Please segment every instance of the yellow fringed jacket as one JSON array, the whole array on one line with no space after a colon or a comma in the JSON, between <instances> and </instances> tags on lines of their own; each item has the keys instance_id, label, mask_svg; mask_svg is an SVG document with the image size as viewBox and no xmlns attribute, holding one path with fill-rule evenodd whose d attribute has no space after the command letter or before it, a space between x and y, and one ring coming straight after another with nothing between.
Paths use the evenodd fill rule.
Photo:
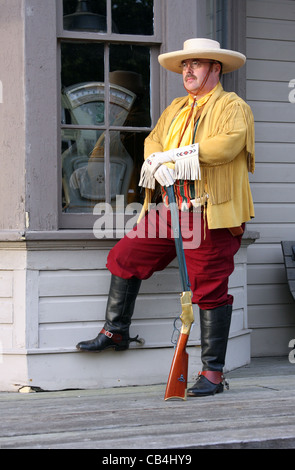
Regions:
<instances>
[{"instance_id":1,"label":"yellow fringed jacket","mask_svg":"<svg viewBox=\"0 0 295 470\"><path fill-rule=\"evenodd\" d=\"M199 143L199 158L201 169L201 181L195 183L200 197L206 191L209 195L207 213L207 220L209 229L237 227L254 217L254 207L249 183L248 172L254 172L255 163L254 122L252 111L246 103L234 93L225 92L219 83L214 93L203 109L198 125L194 143ZM162 152L169 127L179 111L188 101L188 96L177 98L168 106L159 119L157 125L145 140L145 158L155 152ZM151 200L151 191L146 189L146 194L143 211L146 211Z\"/></svg>"}]
</instances>

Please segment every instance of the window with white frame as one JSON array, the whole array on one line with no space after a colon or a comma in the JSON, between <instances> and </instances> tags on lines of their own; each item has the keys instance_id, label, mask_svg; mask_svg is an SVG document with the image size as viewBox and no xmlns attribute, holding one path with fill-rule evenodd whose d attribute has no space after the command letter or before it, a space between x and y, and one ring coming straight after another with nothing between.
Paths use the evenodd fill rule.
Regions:
<instances>
[{"instance_id":1,"label":"window with white frame","mask_svg":"<svg viewBox=\"0 0 295 470\"><path fill-rule=\"evenodd\" d=\"M103 202L115 206L118 194L123 197L125 206L132 202L141 202L143 196L138 187L139 175L143 159L143 146L145 137L149 134L159 115L158 102L158 68L157 57L159 53L160 41L157 31L159 0L60 0L58 13L60 17L58 40L60 67L61 123L60 135L61 143L60 167L61 177L60 216L61 228L91 228L93 224L93 210L96 204Z\"/></svg>"}]
</instances>

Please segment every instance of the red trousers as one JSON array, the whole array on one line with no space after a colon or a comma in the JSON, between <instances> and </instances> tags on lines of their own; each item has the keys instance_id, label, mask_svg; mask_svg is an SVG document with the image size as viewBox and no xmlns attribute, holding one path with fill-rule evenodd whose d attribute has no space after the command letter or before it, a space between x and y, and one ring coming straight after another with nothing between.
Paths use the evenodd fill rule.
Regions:
<instances>
[{"instance_id":1,"label":"red trousers","mask_svg":"<svg viewBox=\"0 0 295 470\"><path fill-rule=\"evenodd\" d=\"M196 304L202 309L213 309L220 306L233 303L233 297L228 294L228 279L234 268L234 256L240 247L241 241L241 236L233 237L228 229L217 229L209 230L206 223L205 230L206 234L204 238L204 223L203 214L192 212L180 212L181 222L181 230L184 241L184 249L187 267L192 293L192 302ZM125 279L136 277L143 280L149 278L154 272L163 270L176 256L175 244L171 224L170 211L162 203L159 210L153 209L148 213L134 229L118 242L110 252L107 261L107 267L112 274Z\"/></svg>"}]
</instances>

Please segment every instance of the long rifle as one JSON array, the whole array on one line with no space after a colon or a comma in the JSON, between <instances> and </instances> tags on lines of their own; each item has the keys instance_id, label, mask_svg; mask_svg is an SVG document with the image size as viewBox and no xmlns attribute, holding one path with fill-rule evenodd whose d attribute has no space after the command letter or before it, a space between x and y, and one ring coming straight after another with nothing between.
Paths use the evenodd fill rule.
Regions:
<instances>
[{"instance_id":1,"label":"long rifle","mask_svg":"<svg viewBox=\"0 0 295 470\"><path fill-rule=\"evenodd\" d=\"M175 199L174 187L169 185L166 189L169 201L171 216L171 220L174 237L177 256L179 265L179 269L182 287L181 301L182 313L180 317L182 325L174 354L166 388L165 396L165 400L176 398L186 400L187 379L188 371L188 354L186 351L186 347L192 325L194 321L194 317L191 296L190 285L187 270L179 221L178 210Z\"/></svg>"}]
</instances>

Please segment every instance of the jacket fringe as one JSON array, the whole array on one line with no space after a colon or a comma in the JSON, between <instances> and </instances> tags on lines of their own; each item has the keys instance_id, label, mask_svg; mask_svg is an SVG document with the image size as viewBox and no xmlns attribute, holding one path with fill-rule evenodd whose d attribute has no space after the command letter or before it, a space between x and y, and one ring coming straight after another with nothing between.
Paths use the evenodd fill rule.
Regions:
<instances>
[{"instance_id":1,"label":"jacket fringe","mask_svg":"<svg viewBox=\"0 0 295 470\"><path fill-rule=\"evenodd\" d=\"M194 155L192 157L188 157L184 159L176 159L175 164L175 179L178 180L193 180L191 181L198 180L201 176L198 156Z\"/></svg>"},{"instance_id":2,"label":"jacket fringe","mask_svg":"<svg viewBox=\"0 0 295 470\"><path fill-rule=\"evenodd\" d=\"M201 165L201 181L195 182L196 193L201 197L206 191L210 196L210 203L214 205L223 203L232 199L233 195L233 180L234 176L233 171L233 160L224 164L212 165ZM213 137L221 133L228 133L233 129L238 109L241 109L243 114L247 129L246 138L247 166L249 172L254 173L255 167L255 137L253 117L249 107L243 105L243 100L238 100L230 106L228 106L227 112L223 111L222 118L218 125L210 137Z\"/></svg>"}]
</instances>

